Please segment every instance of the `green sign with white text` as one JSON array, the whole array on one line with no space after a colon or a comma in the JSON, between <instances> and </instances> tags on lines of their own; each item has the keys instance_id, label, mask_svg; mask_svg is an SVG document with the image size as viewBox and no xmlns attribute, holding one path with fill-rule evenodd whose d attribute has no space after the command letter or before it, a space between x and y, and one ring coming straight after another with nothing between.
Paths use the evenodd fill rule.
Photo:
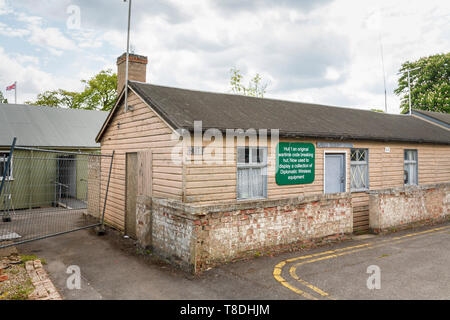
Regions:
<instances>
[{"instance_id":1,"label":"green sign with white text","mask_svg":"<svg viewBox=\"0 0 450 320\"><path fill-rule=\"evenodd\" d=\"M308 184L314 182L315 176L315 146L311 143L280 142L277 147L276 180L277 185L285 185Z\"/></svg>"}]
</instances>

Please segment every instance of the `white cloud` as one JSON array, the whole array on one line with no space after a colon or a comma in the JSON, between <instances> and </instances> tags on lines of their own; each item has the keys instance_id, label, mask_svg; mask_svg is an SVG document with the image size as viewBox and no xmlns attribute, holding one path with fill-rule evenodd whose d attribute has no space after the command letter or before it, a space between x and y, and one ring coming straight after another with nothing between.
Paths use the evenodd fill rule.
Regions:
<instances>
[{"instance_id":1,"label":"white cloud","mask_svg":"<svg viewBox=\"0 0 450 320\"><path fill-rule=\"evenodd\" d=\"M0 65L0 84L2 88L16 81L18 84L18 103L22 103L27 100L31 100L35 99L37 93L52 89L61 88L69 88L78 86L79 80L66 77L56 76L48 72L43 71L36 62L35 57L11 54L4 48L0 46L0 61L3 61ZM13 94L4 92L7 98L13 101Z\"/></svg>"},{"instance_id":2,"label":"white cloud","mask_svg":"<svg viewBox=\"0 0 450 320\"><path fill-rule=\"evenodd\" d=\"M136 49L135 53L149 56L148 80L153 83L197 89L224 92L229 91L229 69L237 66L247 78L258 72L270 82L266 96L276 98L364 108L384 108L383 70L381 65L380 40L383 45L389 112L399 112L399 98L392 93L396 85L398 69L403 62L446 51L450 48L449 22L450 2L435 0L410 0L366 2L357 0L311 1L250 2L235 1L224 3L204 0L178 1L155 1L150 4L133 2L131 43ZM126 6L120 3L78 1L81 11L81 31L65 30L66 2L48 0L39 8L33 8L30 2L15 13L21 27L8 30L16 32L31 43L34 49L43 48L57 57L76 50L78 58L72 61L65 60L59 69L80 70L80 74L67 74L67 77L86 78L106 66L115 68L115 58L125 50L126 36ZM0 0L0 13L4 8L5 0ZM0 24L0 33L6 28ZM22 52L27 56L34 53Z\"/></svg>"},{"instance_id":3,"label":"white cloud","mask_svg":"<svg viewBox=\"0 0 450 320\"><path fill-rule=\"evenodd\" d=\"M77 47L75 43L70 39L63 35L59 29L51 27L45 28L38 26L32 25L29 29L31 33L28 39L31 43L39 46L46 47L50 50L59 50L75 50Z\"/></svg>"},{"instance_id":4,"label":"white cloud","mask_svg":"<svg viewBox=\"0 0 450 320\"><path fill-rule=\"evenodd\" d=\"M1 22L0 23L0 35L6 36L9 37L23 37L30 34L30 31L25 29L21 29L19 28L17 29L10 27L7 25Z\"/></svg>"},{"instance_id":5,"label":"white cloud","mask_svg":"<svg viewBox=\"0 0 450 320\"><path fill-rule=\"evenodd\" d=\"M12 12L12 9L7 5L6 0L0 0L0 15L8 14Z\"/></svg>"}]
</instances>

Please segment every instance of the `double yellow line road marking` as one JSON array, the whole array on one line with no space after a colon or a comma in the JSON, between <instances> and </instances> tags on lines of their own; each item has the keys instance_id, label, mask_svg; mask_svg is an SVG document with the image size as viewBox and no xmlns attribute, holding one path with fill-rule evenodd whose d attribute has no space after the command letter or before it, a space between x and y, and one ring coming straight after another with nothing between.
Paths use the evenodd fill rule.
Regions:
<instances>
[{"instance_id":1,"label":"double yellow line road marking","mask_svg":"<svg viewBox=\"0 0 450 320\"><path fill-rule=\"evenodd\" d=\"M441 233L448 232L449 226L441 227L390 238L374 242L370 242L358 245L350 246L308 255L287 259L279 263L274 267L273 274L275 280L288 289L308 299L314 300L318 300L318 298L334 299L330 294L300 278L297 272L298 267L302 265L340 257L346 255L371 249L377 248L391 244L398 243L427 236L433 233ZM293 285L283 278L282 275L283 268L292 263L295 263L289 267L289 274L296 285Z\"/></svg>"}]
</instances>

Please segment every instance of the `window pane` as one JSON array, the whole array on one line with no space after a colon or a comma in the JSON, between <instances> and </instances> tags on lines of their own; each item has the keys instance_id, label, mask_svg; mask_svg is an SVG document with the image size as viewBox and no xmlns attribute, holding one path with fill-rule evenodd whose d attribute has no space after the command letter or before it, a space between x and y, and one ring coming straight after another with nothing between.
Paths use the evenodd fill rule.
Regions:
<instances>
[{"instance_id":1,"label":"window pane","mask_svg":"<svg viewBox=\"0 0 450 320\"><path fill-rule=\"evenodd\" d=\"M417 185L418 183L417 168L417 150L405 150L404 155L405 153L404 173L405 177L404 178L404 183L408 185Z\"/></svg>"},{"instance_id":2,"label":"window pane","mask_svg":"<svg viewBox=\"0 0 450 320\"><path fill-rule=\"evenodd\" d=\"M3 176L4 170L6 166L6 164L8 160L9 153L0 153L0 178L4 177ZM11 174L11 170L12 162L11 162L7 172L6 175L8 178Z\"/></svg>"},{"instance_id":3,"label":"window pane","mask_svg":"<svg viewBox=\"0 0 450 320\"><path fill-rule=\"evenodd\" d=\"M368 167L366 164L354 165L355 164L351 165L351 187L353 190L368 189Z\"/></svg>"},{"instance_id":4,"label":"window pane","mask_svg":"<svg viewBox=\"0 0 450 320\"><path fill-rule=\"evenodd\" d=\"M356 157L357 159L356 154L356 149L352 149L351 152L351 161L356 161Z\"/></svg>"},{"instance_id":5,"label":"window pane","mask_svg":"<svg viewBox=\"0 0 450 320\"><path fill-rule=\"evenodd\" d=\"M245 199L250 197L249 182L249 173L250 169L238 169L237 186L237 191L238 195L237 195L239 199Z\"/></svg>"},{"instance_id":6,"label":"window pane","mask_svg":"<svg viewBox=\"0 0 450 320\"><path fill-rule=\"evenodd\" d=\"M240 163L249 163L245 160L248 159L248 149L245 147L238 147L237 150L237 162ZM246 155L246 150L247 152L247 158Z\"/></svg>"},{"instance_id":7,"label":"window pane","mask_svg":"<svg viewBox=\"0 0 450 320\"><path fill-rule=\"evenodd\" d=\"M367 149L351 149L351 190L358 190L369 189L368 170L368 159L367 155L368 153Z\"/></svg>"},{"instance_id":8,"label":"window pane","mask_svg":"<svg viewBox=\"0 0 450 320\"><path fill-rule=\"evenodd\" d=\"M250 172L251 197L253 198L262 197L264 196L263 191L263 180L262 169L260 168L252 168Z\"/></svg>"},{"instance_id":9,"label":"window pane","mask_svg":"<svg viewBox=\"0 0 450 320\"><path fill-rule=\"evenodd\" d=\"M416 161L417 159L417 150L405 150L405 160L412 160Z\"/></svg>"},{"instance_id":10,"label":"window pane","mask_svg":"<svg viewBox=\"0 0 450 320\"><path fill-rule=\"evenodd\" d=\"M251 148L252 155L251 156L251 163L258 163L259 154L258 153L258 148Z\"/></svg>"},{"instance_id":11,"label":"window pane","mask_svg":"<svg viewBox=\"0 0 450 320\"><path fill-rule=\"evenodd\" d=\"M267 153L265 148L247 147L240 147L238 150L238 160L241 160L240 165L237 169L237 198L242 199L263 198L266 196L267 182L267 177L265 173L267 169L266 162ZM241 166L245 163L245 167ZM263 168L260 164L264 164Z\"/></svg>"}]
</instances>

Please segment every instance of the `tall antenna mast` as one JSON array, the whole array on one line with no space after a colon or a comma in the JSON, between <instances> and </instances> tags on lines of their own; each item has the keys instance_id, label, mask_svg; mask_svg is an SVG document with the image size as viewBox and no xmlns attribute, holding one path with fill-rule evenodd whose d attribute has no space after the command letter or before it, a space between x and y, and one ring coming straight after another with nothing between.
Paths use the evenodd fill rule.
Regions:
<instances>
[{"instance_id":1,"label":"tall antenna mast","mask_svg":"<svg viewBox=\"0 0 450 320\"><path fill-rule=\"evenodd\" d=\"M132 0L128 0L129 3L128 10L128 20L127 39L126 59L126 66L125 85L125 104L124 111L127 112L128 108L128 75L129 55L129 48L130 28L131 8L131 4ZM125 3L127 0L124 0Z\"/></svg>"},{"instance_id":2,"label":"tall antenna mast","mask_svg":"<svg viewBox=\"0 0 450 320\"><path fill-rule=\"evenodd\" d=\"M381 39L381 33L379 33L379 39L381 58L382 66L383 78L384 88L385 112L387 113L387 99L386 82L386 78L384 62L384 58L383 47Z\"/></svg>"}]
</instances>

